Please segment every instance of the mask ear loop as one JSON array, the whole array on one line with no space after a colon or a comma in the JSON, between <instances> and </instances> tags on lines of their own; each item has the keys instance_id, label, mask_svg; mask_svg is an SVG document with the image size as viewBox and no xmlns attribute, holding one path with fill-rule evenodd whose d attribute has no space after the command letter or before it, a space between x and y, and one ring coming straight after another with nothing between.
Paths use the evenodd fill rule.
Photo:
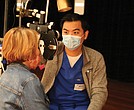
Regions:
<instances>
[{"instance_id":1,"label":"mask ear loop","mask_svg":"<svg viewBox=\"0 0 134 110\"><path fill-rule=\"evenodd\" d=\"M81 44L84 42L85 38L83 39L83 35L85 37L85 33L83 34L82 35L80 43Z\"/></svg>"}]
</instances>

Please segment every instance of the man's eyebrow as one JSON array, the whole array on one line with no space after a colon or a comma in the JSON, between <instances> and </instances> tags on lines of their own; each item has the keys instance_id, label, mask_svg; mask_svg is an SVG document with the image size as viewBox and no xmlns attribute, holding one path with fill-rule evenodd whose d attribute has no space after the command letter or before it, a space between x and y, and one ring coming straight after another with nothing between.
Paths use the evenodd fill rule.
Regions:
<instances>
[{"instance_id":1,"label":"man's eyebrow","mask_svg":"<svg viewBox=\"0 0 134 110\"><path fill-rule=\"evenodd\" d=\"M76 30L80 31L80 29L78 28L77 28L72 31L78 31Z\"/></svg>"},{"instance_id":2,"label":"man's eyebrow","mask_svg":"<svg viewBox=\"0 0 134 110\"><path fill-rule=\"evenodd\" d=\"M63 28L63 30L68 31L67 29Z\"/></svg>"},{"instance_id":3,"label":"man's eyebrow","mask_svg":"<svg viewBox=\"0 0 134 110\"><path fill-rule=\"evenodd\" d=\"M81 31L79 30L81 29L77 28L72 31ZM67 29L63 28L63 30L68 31Z\"/></svg>"}]
</instances>

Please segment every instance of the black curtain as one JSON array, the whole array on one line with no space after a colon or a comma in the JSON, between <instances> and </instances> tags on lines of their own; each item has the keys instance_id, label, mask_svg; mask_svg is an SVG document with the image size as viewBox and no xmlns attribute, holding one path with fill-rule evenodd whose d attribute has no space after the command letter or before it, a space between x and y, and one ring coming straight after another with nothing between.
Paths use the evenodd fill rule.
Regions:
<instances>
[{"instance_id":1,"label":"black curtain","mask_svg":"<svg viewBox=\"0 0 134 110\"><path fill-rule=\"evenodd\" d=\"M4 37L3 36L3 31L4 19L4 0L0 0L0 17L1 15L0 20L0 38Z\"/></svg>"},{"instance_id":2,"label":"black curtain","mask_svg":"<svg viewBox=\"0 0 134 110\"><path fill-rule=\"evenodd\" d=\"M134 81L134 45L133 47L134 25L133 21L134 19L134 1L132 0L102 0L100 1L94 2L93 4L95 7L93 11L94 19L94 30L92 38L90 39L93 47L94 48L100 51L104 56L106 61L107 69L107 74L109 78L116 79L124 81Z\"/></svg>"},{"instance_id":3,"label":"black curtain","mask_svg":"<svg viewBox=\"0 0 134 110\"><path fill-rule=\"evenodd\" d=\"M134 22L133 24L134 18L134 0L85 0L85 12L84 16L90 25L90 33L88 39L83 43L87 46L91 47L101 52L104 56L106 62L107 70L107 77L113 79L115 79L123 81L134 82L134 49L133 45L134 29ZM59 24L61 18L67 13L72 13L73 9L67 12L63 13L58 12L56 4L56 0L50 0L49 11L48 22L52 21L56 23L55 24L56 29L60 31ZM35 8L41 10L45 10L46 2L46 0L30 0L32 1L31 8L33 9ZM22 25L26 26L27 21L28 22L32 22L34 20L38 20L34 18L23 18L22 21ZM16 18L14 26L17 26L18 20L17 22L17 18ZM74 4L74 0L70 0L72 4L72 7ZM11 17L8 20L9 23L11 21L13 17L9 16Z\"/></svg>"}]
</instances>

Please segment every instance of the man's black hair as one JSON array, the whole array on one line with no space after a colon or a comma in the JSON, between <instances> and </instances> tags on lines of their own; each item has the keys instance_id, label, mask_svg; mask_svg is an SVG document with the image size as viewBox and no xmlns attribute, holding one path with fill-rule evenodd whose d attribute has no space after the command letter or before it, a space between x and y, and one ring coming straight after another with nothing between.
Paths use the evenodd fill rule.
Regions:
<instances>
[{"instance_id":1,"label":"man's black hair","mask_svg":"<svg viewBox=\"0 0 134 110\"><path fill-rule=\"evenodd\" d=\"M61 19L60 26L62 28L65 21L70 21L68 22L77 21L81 21L82 27L85 33L86 30L89 30L89 26L87 22L85 21L87 20L84 20L83 16L76 13L70 13L68 14L67 14Z\"/></svg>"}]
</instances>

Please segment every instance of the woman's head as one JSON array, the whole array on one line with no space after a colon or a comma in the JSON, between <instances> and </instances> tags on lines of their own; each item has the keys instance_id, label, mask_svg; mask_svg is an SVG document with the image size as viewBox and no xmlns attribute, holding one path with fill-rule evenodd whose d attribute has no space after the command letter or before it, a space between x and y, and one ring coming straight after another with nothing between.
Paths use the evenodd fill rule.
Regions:
<instances>
[{"instance_id":1,"label":"woman's head","mask_svg":"<svg viewBox=\"0 0 134 110\"><path fill-rule=\"evenodd\" d=\"M10 29L6 34L5 34L2 45L2 53L4 58L6 58L6 59L9 63L16 62L24 62L30 60L36 59L36 58L40 53L38 47L39 38L38 33L34 30L26 28L18 27Z\"/></svg>"}]
</instances>

